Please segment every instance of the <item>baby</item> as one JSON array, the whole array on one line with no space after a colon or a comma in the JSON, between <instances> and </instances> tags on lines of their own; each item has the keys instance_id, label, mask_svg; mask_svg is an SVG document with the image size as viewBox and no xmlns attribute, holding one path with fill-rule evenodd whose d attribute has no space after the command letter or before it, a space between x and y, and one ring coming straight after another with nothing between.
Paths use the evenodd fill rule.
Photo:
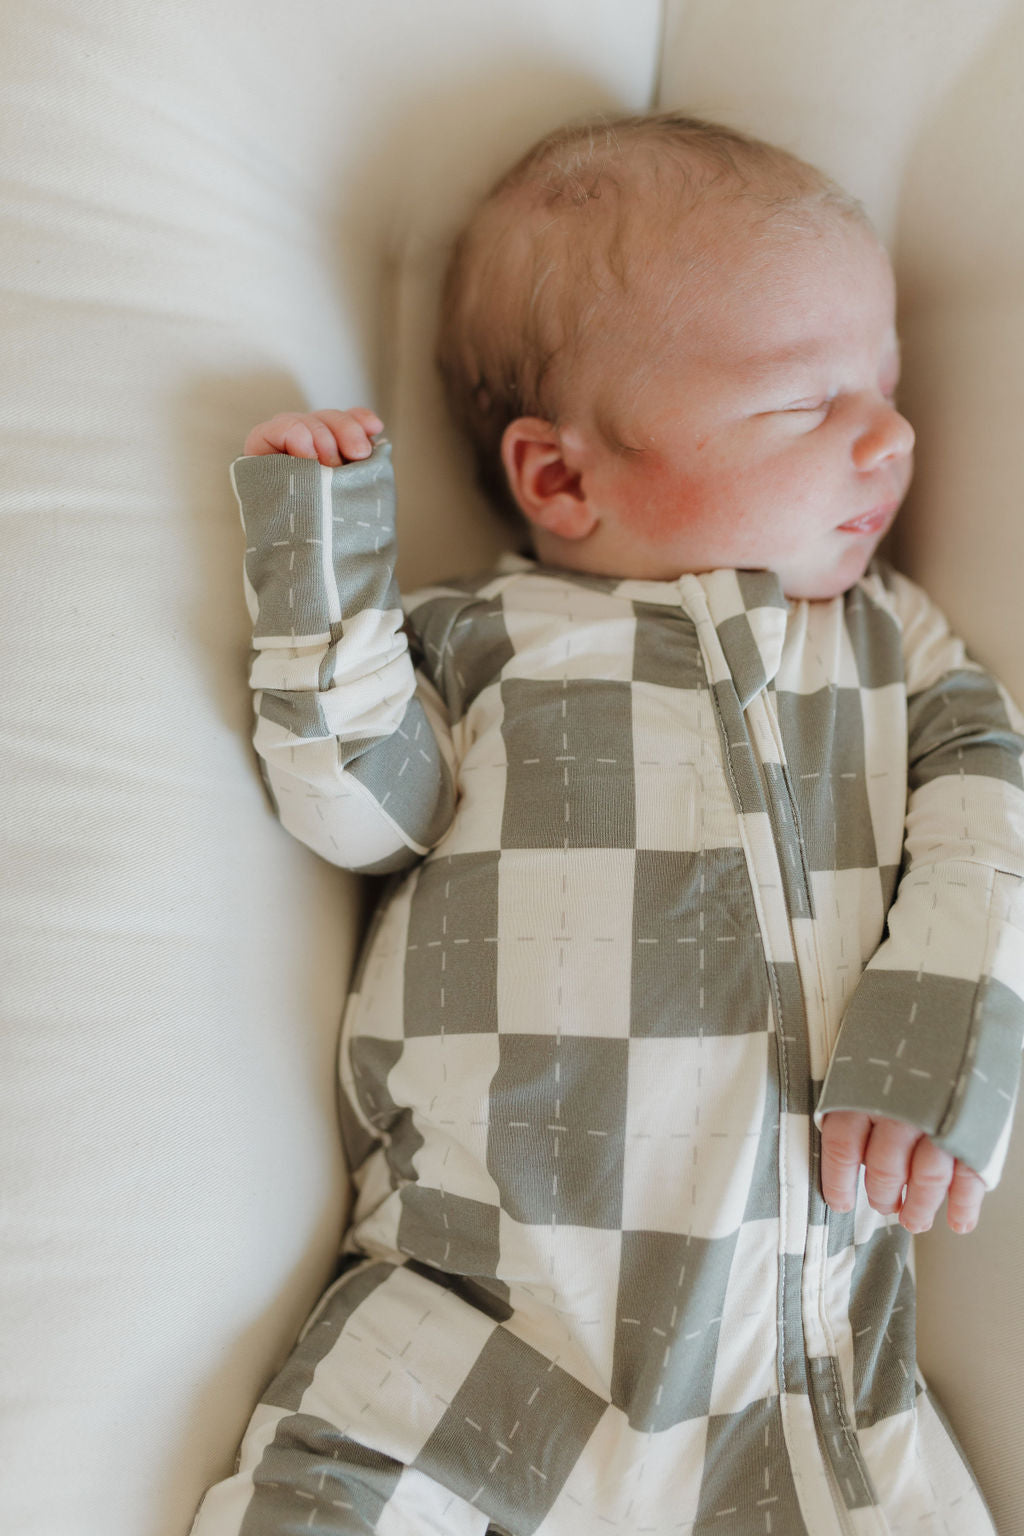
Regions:
<instances>
[{"instance_id":1,"label":"baby","mask_svg":"<svg viewBox=\"0 0 1024 1536\"><path fill-rule=\"evenodd\" d=\"M343 1136L358 1195L340 1272L251 1422L236 1475L206 1495L195 1536L337 1533L582 1536L598 1533L992 1533L992 1522L956 1443L916 1367L910 1234L927 1229L944 1200L953 1230L970 1231L1005 1156L1024 1026L1024 746L1020 719L998 683L973 664L923 592L873 557L909 486L914 433L894 403L899 367L892 268L860 207L818 171L781 150L714 125L670 115L575 126L543 140L491 191L457 244L445 289L440 365L486 484L528 529L533 552L401 600L396 589L389 448L370 409L279 416L253 430L232 473L247 535L246 589L254 624L255 741L282 823L334 864L394 876L377 911L345 1014L341 1058Z\"/></svg>"}]
</instances>

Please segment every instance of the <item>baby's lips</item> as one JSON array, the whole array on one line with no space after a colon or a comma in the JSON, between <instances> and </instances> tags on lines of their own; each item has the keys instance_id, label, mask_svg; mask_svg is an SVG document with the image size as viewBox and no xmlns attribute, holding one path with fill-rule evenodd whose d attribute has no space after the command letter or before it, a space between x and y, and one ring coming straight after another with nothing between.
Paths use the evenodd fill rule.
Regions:
<instances>
[{"instance_id":1,"label":"baby's lips","mask_svg":"<svg viewBox=\"0 0 1024 1536\"><path fill-rule=\"evenodd\" d=\"M872 509L856 518L839 525L839 531L863 534L872 534L880 532L885 529L895 516L900 503L896 501L890 501Z\"/></svg>"}]
</instances>

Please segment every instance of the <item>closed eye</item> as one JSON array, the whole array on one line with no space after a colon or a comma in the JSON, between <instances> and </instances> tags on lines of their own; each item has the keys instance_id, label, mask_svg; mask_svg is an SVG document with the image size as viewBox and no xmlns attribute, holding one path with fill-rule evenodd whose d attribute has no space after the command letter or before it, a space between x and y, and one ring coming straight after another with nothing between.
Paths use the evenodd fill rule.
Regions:
<instances>
[{"instance_id":1,"label":"closed eye","mask_svg":"<svg viewBox=\"0 0 1024 1536\"><path fill-rule=\"evenodd\" d=\"M820 397L812 400L799 401L761 413L766 417L792 423L794 430L809 430L823 424L829 419L833 398Z\"/></svg>"},{"instance_id":2,"label":"closed eye","mask_svg":"<svg viewBox=\"0 0 1024 1536\"><path fill-rule=\"evenodd\" d=\"M784 408L786 412L813 412L827 410L833 401L833 397L824 397L812 400L795 402Z\"/></svg>"},{"instance_id":3,"label":"closed eye","mask_svg":"<svg viewBox=\"0 0 1024 1536\"><path fill-rule=\"evenodd\" d=\"M782 403L770 405L765 401L765 408L754 410L756 415L767 418L778 418L823 415L827 414L837 398L836 394L810 396L796 399Z\"/></svg>"}]
</instances>

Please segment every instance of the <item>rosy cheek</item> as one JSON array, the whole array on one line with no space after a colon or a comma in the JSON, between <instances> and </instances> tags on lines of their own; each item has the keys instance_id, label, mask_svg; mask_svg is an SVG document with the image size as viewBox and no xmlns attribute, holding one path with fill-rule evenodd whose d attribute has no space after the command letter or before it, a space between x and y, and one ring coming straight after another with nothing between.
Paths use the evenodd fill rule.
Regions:
<instances>
[{"instance_id":1,"label":"rosy cheek","mask_svg":"<svg viewBox=\"0 0 1024 1536\"><path fill-rule=\"evenodd\" d=\"M723 519L714 511L716 498L709 497L707 487L702 479L661 470L652 466L625 481L618 502L621 519L633 534L646 542L662 544L684 532L711 527Z\"/></svg>"}]
</instances>

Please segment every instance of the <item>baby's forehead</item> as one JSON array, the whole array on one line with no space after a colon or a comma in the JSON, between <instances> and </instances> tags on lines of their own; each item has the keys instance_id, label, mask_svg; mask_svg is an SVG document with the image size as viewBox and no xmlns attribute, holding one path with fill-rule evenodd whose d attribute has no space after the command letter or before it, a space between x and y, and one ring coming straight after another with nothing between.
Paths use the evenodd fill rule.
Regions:
<instances>
[{"instance_id":1,"label":"baby's forehead","mask_svg":"<svg viewBox=\"0 0 1024 1536\"><path fill-rule=\"evenodd\" d=\"M596 372L608 372L609 357L646 359L652 370L664 358L687 359L688 364L744 380L793 377L871 348L888 371L899 368L894 279L887 252L868 225L834 214L811 218L786 216L769 221L737 215L736 209L711 208L697 243L651 241L631 270L627 265L620 290L605 300L593 351Z\"/></svg>"},{"instance_id":2,"label":"baby's forehead","mask_svg":"<svg viewBox=\"0 0 1024 1536\"><path fill-rule=\"evenodd\" d=\"M610 218L579 229L571 260L586 270L602 293L605 312L621 310L638 325L655 323L673 310L682 316L692 304L735 301L745 315L753 346L762 335L771 336L776 302L791 295L793 288L813 282L823 269L847 273L849 282L835 286L830 303L844 310L857 308L859 284L884 273L883 281L894 282L888 256L869 222L814 202L769 206L740 197L709 196L680 211L646 199L623 211L617 222Z\"/></svg>"},{"instance_id":3,"label":"baby's forehead","mask_svg":"<svg viewBox=\"0 0 1024 1536\"><path fill-rule=\"evenodd\" d=\"M535 265L572 288L582 273L612 298L618 289L625 298L653 277L675 284L703 276L729 253L733 267L753 270L773 257L778 246L807 235L844 243L851 230L870 231L870 223L860 206L812 168L784 156L781 165L728 166L724 169L688 147L641 141L613 157L581 162L571 156L511 189L510 205L492 232L495 244L520 240L527 249L519 274L523 282L537 284Z\"/></svg>"}]
</instances>

